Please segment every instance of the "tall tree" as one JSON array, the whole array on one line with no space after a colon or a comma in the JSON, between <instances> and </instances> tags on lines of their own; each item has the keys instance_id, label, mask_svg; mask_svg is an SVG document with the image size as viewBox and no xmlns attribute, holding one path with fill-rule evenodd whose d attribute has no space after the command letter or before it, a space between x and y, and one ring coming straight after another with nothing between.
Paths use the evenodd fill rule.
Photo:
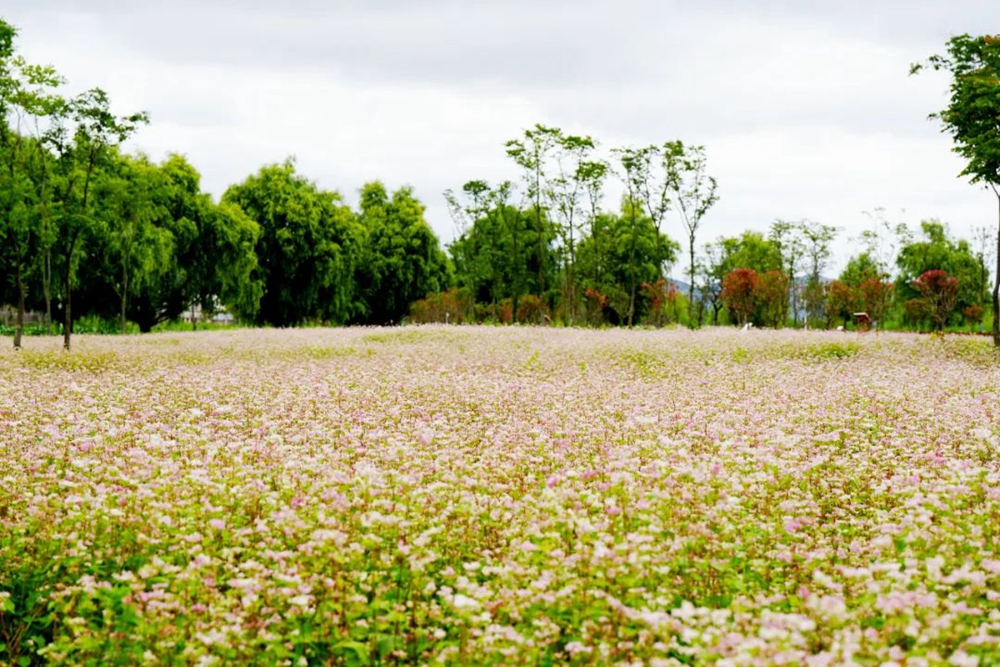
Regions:
<instances>
[{"instance_id":1,"label":"tall tree","mask_svg":"<svg viewBox=\"0 0 1000 667\"><path fill-rule=\"evenodd\" d=\"M114 284L120 299L119 320L121 331L125 334L130 287L135 288L165 269L173 250L173 237L157 224L165 215L162 205L157 200L164 186L163 177L158 168L143 155L135 157L124 156L115 160L98 192L108 213L106 220L107 228L108 249L117 261L119 280Z\"/></svg>"},{"instance_id":2,"label":"tall tree","mask_svg":"<svg viewBox=\"0 0 1000 667\"><path fill-rule=\"evenodd\" d=\"M993 312L993 343L1000 348L1000 124L997 120L1000 116L1000 35L971 36L965 33L951 38L947 43L947 54L930 56L926 63L913 65L911 74L928 67L949 72L952 76L948 107L930 116L940 121L944 130L951 135L955 143L954 151L966 160L966 166L960 175L969 177L972 183L982 185L992 190L997 200L998 212L998 232L995 239L998 250L996 255L997 269L992 292Z\"/></svg>"},{"instance_id":3,"label":"tall tree","mask_svg":"<svg viewBox=\"0 0 1000 667\"><path fill-rule=\"evenodd\" d=\"M112 112L109 98L103 90L95 88L87 91L70 101L65 115L50 138L56 153L55 169L59 179L59 187L55 189L54 204L58 207L55 243L54 247L61 264L63 320L63 345L66 350L70 350L73 318L72 309L72 293L84 244L95 223L94 183L115 148L132 136L139 126L149 122L145 112L119 117Z\"/></svg>"},{"instance_id":4,"label":"tall tree","mask_svg":"<svg viewBox=\"0 0 1000 667\"><path fill-rule=\"evenodd\" d=\"M522 138L509 140L506 144L506 153L522 171L525 187L525 195L535 222L537 274L542 298L546 290L547 254L546 244L549 234L546 228L548 219L546 211L546 182L549 176L546 170L553 151L558 145L563 135L561 129L537 124L534 128L525 130Z\"/></svg>"},{"instance_id":5,"label":"tall tree","mask_svg":"<svg viewBox=\"0 0 1000 667\"><path fill-rule=\"evenodd\" d=\"M323 190L296 172L294 162L287 159L284 163L265 166L240 184L230 187L223 196L223 203L237 206L260 227L260 235L256 245L257 267L252 276L263 284L260 305L255 317L257 322L280 326L292 326L311 319L343 323L358 315L354 278L354 273L360 242L360 233L353 213L342 201L339 194Z\"/></svg>"},{"instance_id":6,"label":"tall tree","mask_svg":"<svg viewBox=\"0 0 1000 667\"><path fill-rule=\"evenodd\" d=\"M822 274L825 270L832 255L832 244L837 235L838 229L829 225L803 220L800 225L809 271L804 297L810 319L816 321L822 318L823 305L825 300Z\"/></svg>"},{"instance_id":7,"label":"tall tree","mask_svg":"<svg viewBox=\"0 0 1000 667\"><path fill-rule=\"evenodd\" d=\"M680 248L677 243L662 233L657 240L657 233L651 219L644 215L638 203L623 197L621 214L602 213L593 225L599 232L582 240L579 249L579 257L582 275L586 276L582 286L599 301L606 300L606 304L614 313L616 323L630 324L641 319L650 304L638 298L637 289L644 283L654 285L660 277L660 266L675 261ZM599 275L594 266L599 262L601 266Z\"/></svg>"},{"instance_id":8,"label":"tall tree","mask_svg":"<svg viewBox=\"0 0 1000 667\"><path fill-rule=\"evenodd\" d=\"M21 349L28 278L42 248L50 241L46 219L47 206L51 198L46 140L48 136L48 123L66 107L57 90L63 81L51 67L32 65L16 54L14 43L16 30L0 18L0 174L3 178L0 194L0 264L12 279L17 301L14 341L14 349Z\"/></svg>"},{"instance_id":9,"label":"tall tree","mask_svg":"<svg viewBox=\"0 0 1000 667\"><path fill-rule=\"evenodd\" d=\"M635 316L636 294L638 286L643 281L639 279L637 271L637 247L640 223L642 216L640 193L647 176L646 172L649 164L647 149L626 147L614 149L613 153L617 159L616 173L625 186L626 191L622 207L623 216L627 218L629 227L628 270L627 292L628 296L627 325L632 327Z\"/></svg>"},{"instance_id":10,"label":"tall tree","mask_svg":"<svg viewBox=\"0 0 1000 667\"><path fill-rule=\"evenodd\" d=\"M604 194L604 184L610 171L608 163L601 159L592 159L579 165L578 175L584 186L587 209L587 235L594 240L597 247L603 247L600 241L594 236L600 234L601 229L598 223ZM584 279L597 279L602 273L602 259L599 255L594 258L592 269L593 273L586 275Z\"/></svg>"},{"instance_id":11,"label":"tall tree","mask_svg":"<svg viewBox=\"0 0 1000 667\"><path fill-rule=\"evenodd\" d=\"M565 256L563 300L569 323L574 324L579 306L576 269L576 247L579 240L581 224L585 211L588 181L592 178L592 163L589 158L595 149L595 143L590 136L567 135L559 133L554 152L554 172L548 181L547 192L550 202L549 210L560 235Z\"/></svg>"},{"instance_id":12,"label":"tall tree","mask_svg":"<svg viewBox=\"0 0 1000 667\"><path fill-rule=\"evenodd\" d=\"M781 259L781 272L788 277L788 293L785 298L784 305L785 313L782 320L787 320L787 313L790 304L792 315L793 325L798 326L799 296L798 271L800 262L805 250L800 228L800 223L787 221L778 219L772 222L769 234L769 238L777 248Z\"/></svg>"},{"instance_id":13,"label":"tall tree","mask_svg":"<svg viewBox=\"0 0 1000 667\"><path fill-rule=\"evenodd\" d=\"M362 262L359 266L359 278L360 298L365 310L365 322L372 324L397 323L410 312L410 304L430 294L448 289L452 281L451 268L436 236L424 218L425 207L414 197L410 187L399 188L390 198L384 186L378 181L363 186L360 201L360 221L364 230L365 248Z\"/></svg>"},{"instance_id":14,"label":"tall tree","mask_svg":"<svg viewBox=\"0 0 1000 667\"><path fill-rule=\"evenodd\" d=\"M519 299L526 288L530 293L534 288L527 268L532 265L533 244L529 238L531 230L524 213L509 204L513 187L508 180L493 188L484 181L469 181L463 187L463 199L459 199L452 191L446 191L445 197L460 233L449 248L453 260L456 280L460 288L468 290L475 301L495 306L504 299L511 298L513 321L517 321Z\"/></svg>"},{"instance_id":15,"label":"tall tree","mask_svg":"<svg viewBox=\"0 0 1000 667\"><path fill-rule=\"evenodd\" d=\"M697 232L703 218L709 209L718 201L717 182L714 177L707 175L707 156L703 146L686 146L680 141L665 143L663 150L675 203L688 237L689 264L689 310L694 308L694 291L696 267L695 248ZM694 326L693 309L689 314L689 325Z\"/></svg>"}]
</instances>

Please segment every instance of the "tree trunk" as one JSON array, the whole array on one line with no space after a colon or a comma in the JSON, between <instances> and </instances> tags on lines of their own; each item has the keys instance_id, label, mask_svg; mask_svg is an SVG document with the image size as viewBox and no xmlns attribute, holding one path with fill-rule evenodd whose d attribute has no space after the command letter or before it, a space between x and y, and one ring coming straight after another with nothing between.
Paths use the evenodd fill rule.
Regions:
<instances>
[{"instance_id":1,"label":"tree trunk","mask_svg":"<svg viewBox=\"0 0 1000 667\"><path fill-rule=\"evenodd\" d=\"M126 334L126 312L128 288L128 277L127 262L123 262L123 285L121 302L120 319L121 333Z\"/></svg>"},{"instance_id":2,"label":"tree trunk","mask_svg":"<svg viewBox=\"0 0 1000 667\"><path fill-rule=\"evenodd\" d=\"M66 351L70 351L71 347L71 333L72 327L71 304L71 268L67 266L65 277L65 283L64 287L65 291L64 308L64 323L63 346Z\"/></svg>"},{"instance_id":3,"label":"tree trunk","mask_svg":"<svg viewBox=\"0 0 1000 667\"><path fill-rule=\"evenodd\" d=\"M15 276L18 299L18 305L15 324L15 329L13 345L15 350L20 350L23 332L23 327L25 307L25 292L23 283L22 268L21 263L18 261L15 271Z\"/></svg>"},{"instance_id":4,"label":"tree trunk","mask_svg":"<svg viewBox=\"0 0 1000 667\"><path fill-rule=\"evenodd\" d=\"M47 333L51 333L52 320L51 291L51 250L46 250L43 271L43 292L46 305L46 309L45 322Z\"/></svg>"},{"instance_id":5,"label":"tree trunk","mask_svg":"<svg viewBox=\"0 0 1000 667\"><path fill-rule=\"evenodd\" d=\"M634 319L636 287L635 268L636 234L636 216L634 208L634 202L630 203L631 219L631 240L629 266L630 293L628 315L628 327L632 328Z\"/></svg>"},{"instance_id":6,"label":"tree trunk","mask_svg":"<svg viewBox=\"0 0 1000 667\"><path fill-rule=\"evenodd\" d=\"M997 251L996 261L997 263L997 269L992 296L993 304L993 323L992 327L993 337L993 342L995 347L1000 347L1000 218L998 218ZM998 200L998 216L1000 216L1000 191L995 184L991 186Z\"/></svg>"},{"instance_id":7,"label":"tree trunk","mask_svg":"<svg viewBox=\"0 0 1000 667\"><path fill-rule=\"evenodd\" d=\"M518 252L518 230L517 226L520 221L520 212L519 210L514 218L514 222L511 228L512 237L513 253L512 274L513 272L513 287L511 299L512 301L512 323L518 323L518 303L520 295L520 277L521 273L519 264L520 258Z\"/></svg>"},{"instance_id":8,"label":"tree trunk","mask_svg":"<svg viewBox=\"0 0 1000 667\"><path fill-rule=\"evenodd\" d=\"M694 291L695 269L695 238L692 233L689 237L690 264L689 271L689 294L688 298L689 320L688 324L689 328L695 328L694 317Z\"/></svg>"}]
</instances>

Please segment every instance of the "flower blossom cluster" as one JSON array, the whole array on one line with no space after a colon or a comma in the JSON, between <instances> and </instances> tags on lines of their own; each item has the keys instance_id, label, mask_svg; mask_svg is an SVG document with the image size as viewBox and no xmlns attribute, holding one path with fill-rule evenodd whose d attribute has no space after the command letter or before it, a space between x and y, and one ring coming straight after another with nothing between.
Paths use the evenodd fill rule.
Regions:
<instances>
[{"instance_id":1,"label":"flower blossom cluster","mask_svg":"<svg viewBox=\"0 0 1000 667\"><path fill-rule=\"evenodd\" d=\"M0 660L70 664L239 664L501 664L978 666L1000 663L1000 366L985 343L882 334L861 336L813 332L609 331L434 326L367 330L242 331L78 339L71 355L44 341L0 357Z\"/></svg>"}]
</instances>

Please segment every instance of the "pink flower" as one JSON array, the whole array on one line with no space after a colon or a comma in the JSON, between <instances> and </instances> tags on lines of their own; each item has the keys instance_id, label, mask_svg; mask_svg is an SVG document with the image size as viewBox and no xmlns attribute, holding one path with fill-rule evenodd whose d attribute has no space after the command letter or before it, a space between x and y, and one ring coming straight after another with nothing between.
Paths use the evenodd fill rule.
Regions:
<instances>
[{"instance_id":1,"label":"pink flower","mask_svg":"<svg viewBox=\"0 0 1000 667\"><path fill-rule=\"evenodd\" d=\"M222 519L213 519L209 521L209 526L214 529L219 531L224 530L226 526L226 522Z\"/></svg>"}]
</instances>

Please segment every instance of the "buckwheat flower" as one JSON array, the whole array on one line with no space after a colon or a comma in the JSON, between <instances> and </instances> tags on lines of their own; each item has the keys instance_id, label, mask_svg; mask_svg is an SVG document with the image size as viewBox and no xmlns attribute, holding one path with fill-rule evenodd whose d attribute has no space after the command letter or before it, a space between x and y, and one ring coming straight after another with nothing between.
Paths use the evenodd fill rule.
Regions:
<instances>
[{"instance_id":1,"label":"buckwheat flower","mask_svg":"<svg viewBox=\"0 0 1000 667\"><path fill-rule=\"evenodd\" d=\"M964 650L959 649L953 653L948 659L948 664L952 665L955 667L978 667L980 663L978 656L970 656Z\"/></svg>"},{"instance_id":2,"label":"buckwheat flower","mask_svg":"<svg viewBox=\"0 0 1000 667\"><path fill-rule=\"evenodd\" d=\"M452 605L459 610L477 610L481 605L477 600L459 593L452 598Z\"/></svg>"}]
</instances>

